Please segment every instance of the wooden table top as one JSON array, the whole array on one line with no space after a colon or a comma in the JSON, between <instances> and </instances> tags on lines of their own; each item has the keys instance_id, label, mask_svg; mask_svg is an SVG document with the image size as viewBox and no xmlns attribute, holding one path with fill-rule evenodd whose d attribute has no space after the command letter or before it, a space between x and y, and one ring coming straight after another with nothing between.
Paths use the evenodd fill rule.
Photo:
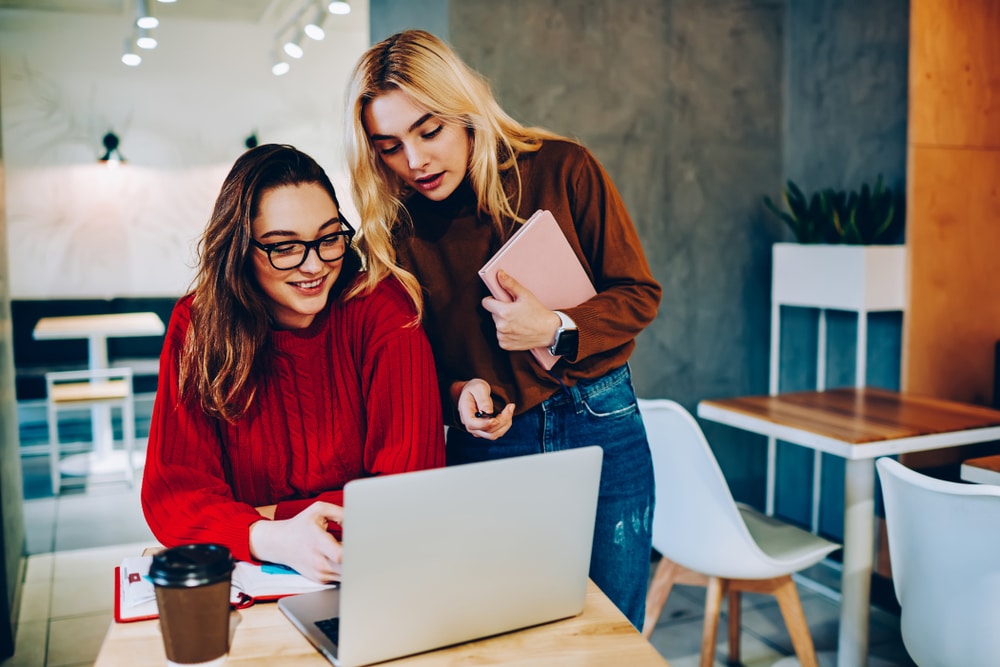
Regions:
<instances>
[{"instance_id":1,"label":"wooden table top","mask_svg":"<svg viewBox=\"0 0 1000 667\"><path fill-rule=\"evenodd\" d=\"M975 405L872 388L845 388L820 391L808 391L701 401L702 405L732 411L851 444L859 444L982 428L1000 426L1000 411Z\"/></svg>"},{"instance_id":2,"label":"wooden table top","mask_svg":"<svg viewBox=\"0 0 1000 667\"><path fill-rule=\"evenodd\" d=\"M517 665L525 667L548 667L552 665L585 665L589 667L670 667L649 642L642 637L592 581L588 588L585 610L576 617L380 664L395 667L457 667L461 665ZM302 667L331 667L329 663L287 619L275 603L259 603L232 615L237 620L227 665L246 667L283 666L291 664ZM165 659L158 622L154 620L121 624L112 622L94 667L163 667Z\"/></svg>"},{"instance_id":3,"label":"wooden table top","mask_svg":"<svg viewBox=\"0 0 1000 667\"><path fill-rule=\"evenodd\" d=\"M40 318L33 331L33 337L38 340L87 338L93 335L122 337L127 336L151 336L163 334L165 330L164 323L155 312L134 312L107 314L72 316L57 316Z\"/></svg>"},{"instance_id":4,"label":"wooden table top","mask_svg":"<svg viewBox=\"0 0 1000 667\"><path fill-rule=\"evenodd\" d=\"M1000 454L968 459L962 462L960 470L960 478L966 481L978 483L1000 485Z\"/></svg>"}]
</instances>

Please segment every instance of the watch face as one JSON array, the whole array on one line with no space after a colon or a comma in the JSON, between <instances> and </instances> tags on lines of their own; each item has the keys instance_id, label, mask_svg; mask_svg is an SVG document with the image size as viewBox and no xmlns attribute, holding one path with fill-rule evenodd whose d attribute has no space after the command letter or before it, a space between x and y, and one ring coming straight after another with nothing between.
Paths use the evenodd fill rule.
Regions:
<instances>
[{"instance_id":1,"label":"watch face","mask_svg":"<svg viewBox=\"0 0 1000 667\"><path fill-rule=\"evenodd\" d=\"M575 355L578 344L578 330L574 329L558 329L556 340L550 351L555 356Z\"/></svg>"}]
</instances>

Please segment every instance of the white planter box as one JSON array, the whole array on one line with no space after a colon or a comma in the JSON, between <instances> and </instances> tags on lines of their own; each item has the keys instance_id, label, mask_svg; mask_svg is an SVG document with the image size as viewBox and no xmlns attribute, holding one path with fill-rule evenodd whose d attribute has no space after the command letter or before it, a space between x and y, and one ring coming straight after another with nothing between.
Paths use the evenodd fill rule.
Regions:
<instances>
[{"instance_id":1,"label":"white planter box","mask_svg":"<svg viewBox=\"0 0 1000 667\"><path fill-rule=\"evenodd\" d=\"M773 250L772 300L774 304L858 311L893 311L904 310L906 293L906 245L878 245L874 246L774 243Z\"/></svg>"}]
</instances>

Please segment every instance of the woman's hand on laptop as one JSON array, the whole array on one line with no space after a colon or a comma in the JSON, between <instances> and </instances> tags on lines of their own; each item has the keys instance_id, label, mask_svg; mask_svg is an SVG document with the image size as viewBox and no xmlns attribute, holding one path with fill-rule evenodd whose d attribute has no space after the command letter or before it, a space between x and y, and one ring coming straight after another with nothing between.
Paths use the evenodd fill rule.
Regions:
<instances>
[{"instance_id":1,"label":"woman's hand on laptop","mask_svg":"<svg viewBox=\"0 0 1000 667\"><path fill-rule=\"evenodd\" d=\"M476 378L465 382L457 382L452 385L452 394L456 402L458 418L467 431L473 436L490 440L498 439L508 431L511 426L515 407L513 403L508 404L501 409L495 410L489 383L482 379Z\"/></svg>"},{"instance_id":2,"label":"woman's hand on laptop","mask_svg":"<svg viewBox=\"0 0 1000 667\"><path fill-rule=\"evenodd\" d=\"M253 523L250 528L249 543L251 554L258 560L279 563L290 567L307 578L326 583L340 580L342 552L341 544L326 530L328 522L342 523L344 509L337 505L319 501L310 505L296 516L282 520L263 520Z\"/></svg>"}]
</instances>

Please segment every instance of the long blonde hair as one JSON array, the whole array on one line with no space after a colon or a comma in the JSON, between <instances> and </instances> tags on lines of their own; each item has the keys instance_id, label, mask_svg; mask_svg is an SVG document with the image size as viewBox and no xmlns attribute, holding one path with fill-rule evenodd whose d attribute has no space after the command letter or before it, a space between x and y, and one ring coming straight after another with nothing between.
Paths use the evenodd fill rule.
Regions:
<instances>
[{"instance_id":1,"label":"long blonde hair","mask_svg":"<svg viewBox=\"0 0 1000 667\"><path fill-rule=\"evenodd\" d=\"M538 151L544 139L564 138L542 128L524 126L505 113L494 97L487 81L464 63L445 42L423 30L408 30L393 35L373 46L363 55L355 67L348 90L346 118L350 119L346 132L345 147L352 178L352 191L360 216L359 246L368 258L377 258L380 265L368 267L367 281L373 285L384 276L379 271L390 271L402 282L420 310L422 302L419 284L412 275L397 266L393 238L396 227L408 219L403 202L413 191L381 161L368 137L363 121L363 114L367 104L382 94L397 89L407 94L417 104L443 120L459 124L468 129L471 147L467 174L477 197L479 209L490 217L502 234L505 220L516 220L520 194L520 175L516 167L519 153ZM508 171L516 180L511 193L504 188L504 176Z\"/></svg>"}]
</instances>

